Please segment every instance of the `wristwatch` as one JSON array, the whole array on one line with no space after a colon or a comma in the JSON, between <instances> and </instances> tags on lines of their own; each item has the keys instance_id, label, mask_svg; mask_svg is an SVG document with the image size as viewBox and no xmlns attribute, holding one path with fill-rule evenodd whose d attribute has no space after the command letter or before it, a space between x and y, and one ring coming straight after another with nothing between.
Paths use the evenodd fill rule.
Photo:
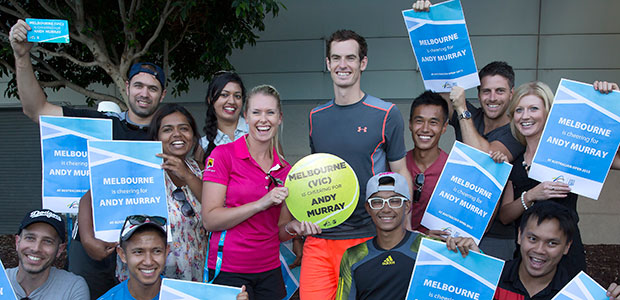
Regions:
<instances>
[{"instance_id":1,"label":"wristwatch","mask_svg":"<svg viewBox=\"0 0 620 300\"><path fill-rule=\"evenodd\" d=\"M468 110L463 111L460 115L459 113L457 117L459 119L457 120L466 119L471 119L472 115L471 114Z\"/></svg>"}]
</instances>

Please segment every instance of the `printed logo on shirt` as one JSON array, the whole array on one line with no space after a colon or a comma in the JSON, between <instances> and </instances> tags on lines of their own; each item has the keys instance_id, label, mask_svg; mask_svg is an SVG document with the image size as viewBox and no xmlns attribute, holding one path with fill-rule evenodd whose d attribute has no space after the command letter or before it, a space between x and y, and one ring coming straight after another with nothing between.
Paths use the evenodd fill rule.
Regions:
<instances>
[{"instance_id":1,"label":"printed logo on shirt","mask_svg":"<svg viewBox=\"0 0 620 300\"><path fill-rule=\"evenodd\" d=\"M362 132L366 133L367 132L367 128L365 125L364 127L358 126L357 128L357 132Z\"/></svg>"},{"instance_id":2,"label":"printed logo on shirt","mask_svg":"<svg viewBox=\"0 0 620 300\"><path fill-rule=\"evenodd\" d=\"M391 256L390 254L382 263L383 266L392 265L396 264L395 263L395 262Z\"/></svg>"},{"instance_id":3,"label":"printed logo on shirt","mask_svg":"<svg viewBox=\"0 0 620 300\"><path fill-rule=\"evenodd\" d=\"M214 168L213 170L214 164L214 158L209 157L207 160L205 168L205 172L215 172Z\"/></svg>"}]
</instances>

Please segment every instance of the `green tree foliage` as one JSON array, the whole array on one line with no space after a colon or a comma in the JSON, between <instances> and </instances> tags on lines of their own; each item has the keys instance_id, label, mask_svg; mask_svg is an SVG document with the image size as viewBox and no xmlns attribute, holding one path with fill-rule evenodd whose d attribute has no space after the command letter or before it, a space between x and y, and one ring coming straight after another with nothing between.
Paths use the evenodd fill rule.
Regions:
<instances>
[{"instance_id":1,"label":"green tree foliage","mask_svg":"<svg viewBox=\"0 0 620 300\"><path fill-rule=\"evenodd\" d=\"M134 62L147 61L154 62L163 66L169 79L168 92L178 95L188 91L190 79L208 80L213 73L219 70L232 68L227 58L234 48L242 48L247 44L253 45L258 37L255 32L264 30L264 18L271 13L275 18L283 4L278 0L147 0L0 0L0 37L2 44L0 51L0 75L13 77L5 92L5 96L17 96L13 56L8 37L11 26L19 19L32 18L69 20L70 44L52 44L42 43L34 46L30 54L41 86L55 90L66 87L85 95L88 104L93 105L97 99L114 101L124 106L125 100L88 89L89 84L98 83L107 86L114 84L124 99L125 95L125 82L129 68Z\"/></svg>"}]
</instances>

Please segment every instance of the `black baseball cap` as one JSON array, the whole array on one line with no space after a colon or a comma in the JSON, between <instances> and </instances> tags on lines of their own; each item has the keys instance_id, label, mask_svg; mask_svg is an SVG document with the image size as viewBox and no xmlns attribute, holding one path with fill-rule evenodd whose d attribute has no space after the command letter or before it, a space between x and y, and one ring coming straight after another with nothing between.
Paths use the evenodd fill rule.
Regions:
<instances>
[{"instance_id":1,"label":"black baseball cap","mask_svg":"<svg viewBox=\"0 0 620 300\"><path fill-rule=\"evenodd\" d=\"M145 226L151 226L159 230L166 235L167 231L166 222L167 224L167 219L163 217L159 216L135 215L131 215L126 218L120 233L120 240L121 242L129 240L131 238L138 228Z\"/></svg>"},{"instance_id":2,"label":"black baseball cap","mask_svg":"<svg viewBox=\"0 0 620 300\"><path fill-rule=\"evenodd\" d=\"M65 223L60 215L48 209L38 209L30 212L24 217L21 223L17 235L21 234L22 230L30 225L34 223L41 222L46 223L52 226L56 231L61 240L61 243L64 243L66 239L65 234Z\"/></svg>"},{"instance_id":3,"label":"black baseball cap","mask_svg":"<svg viewBox=\"0 0 620 300\"><path fill-rule=\"evenodd\" d=\"M131 80L136 74L141 73L147 73L152 75L156 77L159 82L160 82L162 89L165 89L165 83L166 81L165 74L162 68L155 64L147 62L142 62L140 63L136 63L132 65L129 71L128 80ZM144 66L149 66L156 70L155 71L149 68Z\"/></svg>"}]
</instances>

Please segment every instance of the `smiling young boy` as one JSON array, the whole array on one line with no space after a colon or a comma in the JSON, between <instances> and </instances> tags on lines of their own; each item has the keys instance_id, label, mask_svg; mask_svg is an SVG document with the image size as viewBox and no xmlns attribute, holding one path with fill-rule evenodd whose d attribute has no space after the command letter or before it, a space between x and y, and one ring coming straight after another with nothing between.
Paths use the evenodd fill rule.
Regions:
<instances>
[{"instance_id":1,"label":"smiling young boy","mask_svg":"<svg viewBox=\"0 0 620 300\"><path fill-rule=\"evenodd\" d=\"M397 173L385 172L373 176L368 182L366 190L366 199L365 208L376 226L376 237L350 248L343 255L340 266L340 273L336 299L405 299L409 283L420 243L424 235L417 232L412 232L405 229L406 215L410 208L408 183L404 177ZM450 250L454 251L458 248L464 256L468 254L470 250L479 251L472 238L448 238L447 245Z\"/></svg>"},{"instance_id":2,"label":"smiling young boy","mask_svg":"<svg viewBox=\"0 0 620 300\"><path fill-rule=\"evenodd\" d=\"M121 231L120 238L120 244L117 248L117 254L127 266L130 275L128 279L115 286L98 299L102 300L143 300L158 299L162 276L161 276L169 250L167 243L166 218L155 216L149 216L133 215L127 217Z\"/></svg>"},{"instance_id":3,"label":"smiling young boy","mask_svg":"<svg viewBox=\"0 0 620 300\"><path fill-rule=\"evenodd\" d=\"M120 244L117 248L117 254L126 265L129 272L129 278L117 285L101 296L98 300L152 300L159 299L159 293L163 276L161 275L170 249L167 243L166 218L158 216L132 215L127 217L121 230L120 239ZM244 286L241 293L237 295L237 300L248 300L248 295Z\"/></svg>"}]
</instances>

